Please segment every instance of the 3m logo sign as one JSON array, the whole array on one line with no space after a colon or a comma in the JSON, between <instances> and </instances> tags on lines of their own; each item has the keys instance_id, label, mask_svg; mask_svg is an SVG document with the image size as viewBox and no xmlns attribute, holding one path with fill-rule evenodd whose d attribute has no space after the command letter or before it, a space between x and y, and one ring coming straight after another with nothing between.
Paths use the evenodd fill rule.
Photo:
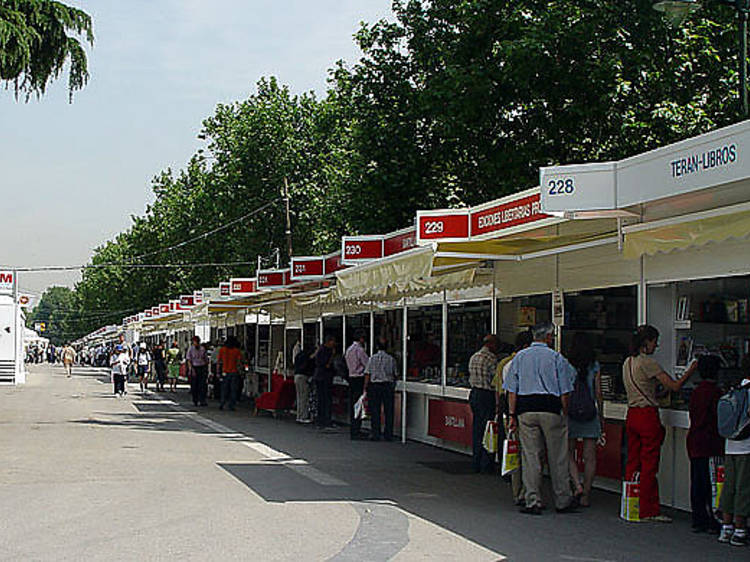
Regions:
<instances>
[{"instance_id":1,"label":"3m logo sign","mask_svg":"<svg viewBox=\"0 0 750 562\"><path fill-rule=\"evenodd\" d=\"M11 271L0 271L0 293L4 294L8 294L12 293L14 285L14 273Z\"/></svg>"}]
</instances>

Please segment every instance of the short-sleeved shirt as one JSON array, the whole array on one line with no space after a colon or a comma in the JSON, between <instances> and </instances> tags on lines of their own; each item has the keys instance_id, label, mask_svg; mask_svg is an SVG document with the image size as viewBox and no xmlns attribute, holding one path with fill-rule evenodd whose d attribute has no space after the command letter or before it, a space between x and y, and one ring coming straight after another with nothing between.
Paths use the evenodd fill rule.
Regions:
<instances>
[{"instance_id":1,"label":"short-sleeved shirt","mask_svg":"<svg viewBox=\"0 0 750 562\"><path fill-rule=\"evenodd\" d=\"M545 343L534 342L531 346L518 352L511 362L510 367L503 382L503 388L520 396L538 394L545 394L559 397L565 394L572 392L577 372L562 354L550 348Z\"/></svg>"},{"instance_id":2,"label":"short-sleeved shirt","mask_svg":"<svg viewBox=\"0 0 750 562\"><path fill-rule=\"evenodd\" d=\"M628 403L628 407L658 407L656 396L657 375L663 371L662 367L650 356L642 353L637 356L627 358L623 365L623 380L626 391Z\"/></svg>"},{"instance_id":3,"label":"short-sleeved shirt","mask_svg":"<svg viewBox=\"0 0 750 562\"><path fill-rule=\"evenodd\" d=\"M186 354L186 359L192 366L196 367L203 366L207 365L209 361L207 353L205 347L200 344L197 348L195 345L191 345Z\"/></svg>"},{"instance_id":4,"label":"short-sleeved shirt","mask_svg":"<svg viewBox=\"0 0 750 562\"><path fill-rule=\"evenodd\" d=\"M469 373L469 382L472 388L491 390L491 385L497 364L497 356L484 345L480 350L471 356L468 367Z\"/></svg>"},{"instance_id":5,"label":"short-sleeved shirt","mask_svg":"<svg viewBox=\"0 0 750 562\"><path fill-rule=\"evenodd\" d=\"M492 380L492 386L498 394L503 394L504 391L502 387L505 374L506 374L509 367L511 361L515 357L516 353L515 352L510 355L501 359L496 368L496 373Z\"/></svg>"},{"instance_id":6,"label":"short-sleeved shirt","mask_svg":"<svg viewBox=\"0 0 750 562\"><path fill-rule=\"evenodd\" d=\"M370 376L370 383L394 382L397 375L397 364L394 358L385 351L381 350L371 357L368 362L364 372Z\"/></svg>"},{"instance_id":7,"label":"short-sleeved shirt","mask_svg":"<svg viewBox=\"0 0 750 562\"><path fill-rule=\"evenodd\" d=\"M219 349L218 360L222 365L222 369L223 373L238 373L238 367L241 357L241 351L237 348L231 348L224 346Z\"/></svg>"}]
</instances>

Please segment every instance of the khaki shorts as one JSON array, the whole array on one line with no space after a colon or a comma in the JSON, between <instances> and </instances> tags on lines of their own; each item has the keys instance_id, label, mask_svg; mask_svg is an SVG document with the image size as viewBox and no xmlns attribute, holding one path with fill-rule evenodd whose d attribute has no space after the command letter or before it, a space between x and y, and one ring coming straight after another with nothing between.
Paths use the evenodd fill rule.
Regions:
<instances>
[{"instance_id":1,"label":"khaki shorts","mask_svg":"<svg viewBox=\"0 0 750 562\"><path fill-rule=\"evenodd\" d=\"M725 513L729 513L736 516L746 517L750 516L750 454L744 454L742 455L726 455L724 463L725 465L725 480L720 499L720 509Z\"/></svg>"}]
</instances>

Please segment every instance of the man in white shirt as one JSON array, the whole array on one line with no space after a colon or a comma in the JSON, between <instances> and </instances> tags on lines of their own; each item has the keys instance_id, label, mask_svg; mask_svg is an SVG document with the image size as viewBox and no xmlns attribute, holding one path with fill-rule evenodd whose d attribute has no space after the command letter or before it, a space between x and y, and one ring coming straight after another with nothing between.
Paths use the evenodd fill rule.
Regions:
<instances>
[{"instance_id":1,"label":"man in white shirt","mask_svg":"<svg viewBox=\"0 0 750 562\"><path fill-rule=\"evenodd\" d=\"M354 405L360 398L364 391L365 368L366 368L369 358L365 350L366 339L363 333L358 333L355 340L345 352L345 358L349 375L348 381L349 385L350 438L353 440L361 439L361 419L355 419L354 412Z\"/></svg>"},{"instance_id":2,"label":"man in white shirt","mask_svg":"<svg viewBox=\"0 0 750 562\"><path fill-rule=\"evenodd\" d=\"M387 441L393 441L394 401L395 382L397 375L397 364L394 358L386 352L385 342L379 341L377 345L377 352L370 358L364 371L366 376L365 385L365 391L368 395L372 418L371 419L372 433L370 439L375 442L381 440L381 406L385 419L385 428L382 437Z\"/></svg>"}]
</instances>

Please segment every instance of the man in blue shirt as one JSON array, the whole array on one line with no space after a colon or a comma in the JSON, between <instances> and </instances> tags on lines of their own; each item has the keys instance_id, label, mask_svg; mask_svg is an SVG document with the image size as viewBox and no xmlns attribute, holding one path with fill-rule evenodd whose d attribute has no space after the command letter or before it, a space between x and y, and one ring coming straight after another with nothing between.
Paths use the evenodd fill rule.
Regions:
<instances>
[{"instance_id":1,"label":"man in blue shirt","mask_svg":"<svg viewBox=\"0 0 750 562\"><path fill-rule=\"evenodd\" d=\"M537 515L541 514L542 455L546 448L557 512L563 513L572 511L576 504L571 492L569 471L567 417L569 395L573 389L576 371L564 357L553 349L555 329L552 324L546 323L533 327L534 341L531 346L519 352L512 361L502 386L508 393L510 422L509 427L511 431L518 430L522 453L522 479L526 491L524 513Z\"/></svg>"}]
</instances>

